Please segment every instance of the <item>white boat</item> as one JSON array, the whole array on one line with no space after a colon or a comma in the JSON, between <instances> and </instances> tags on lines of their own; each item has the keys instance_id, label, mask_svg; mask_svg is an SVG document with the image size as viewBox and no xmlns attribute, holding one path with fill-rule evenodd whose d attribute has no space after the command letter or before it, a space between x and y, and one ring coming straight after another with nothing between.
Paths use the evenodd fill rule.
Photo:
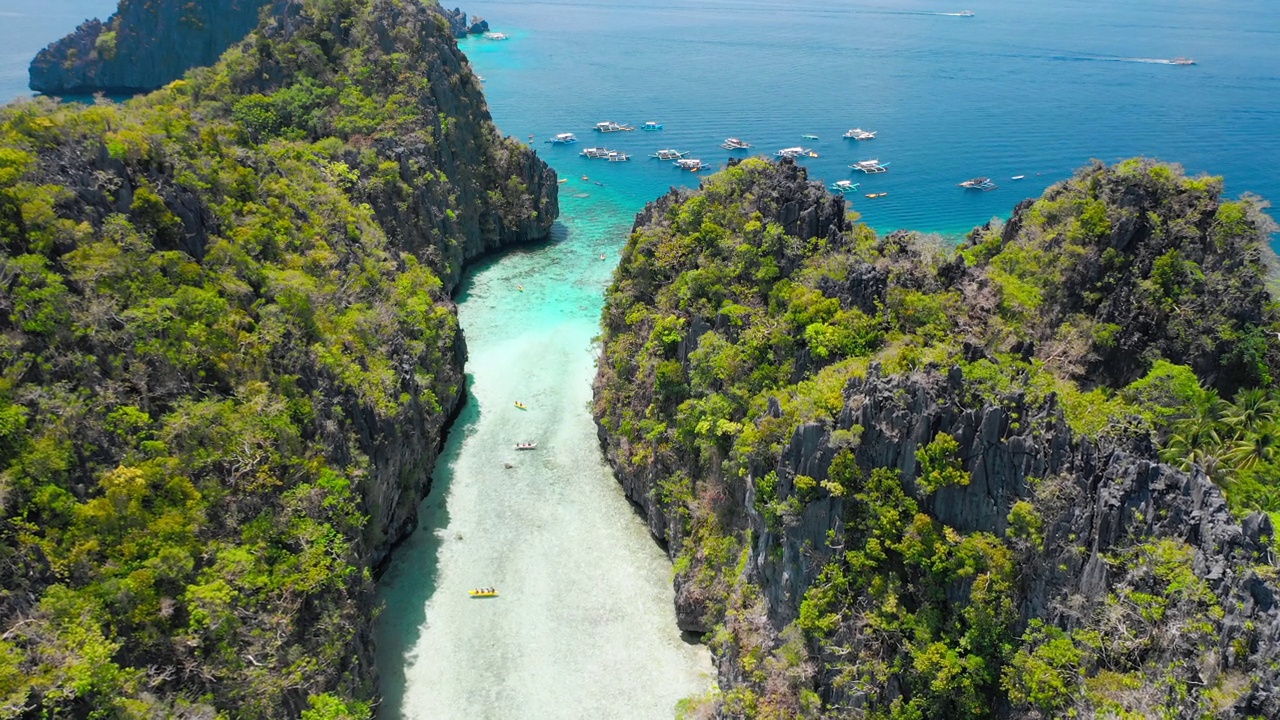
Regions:
<instances>
[{"instance_id":1,"label":"white boat","mask_svg":"<svg viewBox=\"0 0 1280 720\"><path fill-rule=\"evenodd\" d=\"M805 148L796 146L798 147L783 148L773 153L778 157L787 157L794 158L811 155L811 151Z\"/></svg>"},{"instance_id":2,"label":"white boat","mask_svg":"<svg viewBox=\"0 0 1280 720\"><path fill-rule=\"evenodd\" d=\"M503 41L501 40L506 40L509 38L504 33L498 32L487 32L483 34L484 39Z\"/></svg>"},{"instance_id":3,"label":"white boat","mask_svg":"<svg viewBox=\"0 0 1280 720\"><path fill-rule=\"evenodd\" d=\"M855 191L860 188L860 184L849 180L842 180L834 182L830 187L831 190L842 194Z\"/></svg>"},{"instance_id":4,"label":"white boat","mask_svg":"<svg viewBox=\"0 0 1280 720\"><path fill-rule=\"evenodd\" d=\"M976 177L969 180L959 183L959 186L969 190L980 190L985 192L996 189L998 186L987 177Z\"/></svg>"},{"instance_id":5,"label":"white boat","mask_svg":"<svg viewBox=\"0 0 1280 720\"><path fill-rule=\"evenodd\" d=\"M649 157L661 160L673 161L681 159L688 154L688 151L680 151L673 149L661 149Z\"/></svg>"},{"instance_id":6,"label":"white boat","mask_svg":"<svg viewBox=\"0 0 1280 720\"><path fill-rule=\"evenodd\" d=\"M624 131L633 131L634 127L629 125L608 121L606 122L601 122L596 124L594 130L598 132L605 133Z\"/></svg>"},{"instance_id":7,"label":"white boat","mask_svg":"<svg viewBox=\"0 0 1280 720\"><path fill-rule=\"evenodd\" d=\"M644 123L641 129L645 131L654 131L663 129L663 124L651 121L649 121Z\"/></svg>"},{"instance_id":8,"label":"white boat","mask_svg":"<svg viewBox=\"0 0 1280 720\"><path fill-rule=\"evenodd\" d=\"M956 13L955 15L959 17L972 17L976 14L972 11L968 10L963 10Z\"/></svg>"},{"instance_id":9,"label":"white boat","mask_svg":"<svg viewBox=\"0 0 1280 720\"><path fill-rule=\"evenodd\" d=\"M814 140L818 140L819 138L818 136L811 134L803 134L801 139Z\"/></svg>"},{"instance_id":10,"label":"white boat","mask_svg":"<svg viewBox=\"0 0 1280 720\"><path fill-rule=\"evenodd\" d=\"M1025 178L1025 175L1016 175L1009 178L1012 180L1020 180Z\"/></svg>"},{"instance_id":11,"label":"white boat","mask_svg":"<svg viewBox=\"0 0 1280 720\"><path fill-rule=\"evenodd\" d=\"M561 133L546 141L547 142L553 144L571 144L576 143L579 141L573 133Z\"/></svg>"},{"instance_id":12,"label":"white boat","mask_svg":"<svg viewBox=\"0 0 1280 720\"><path fill-rule=\"evenodd\" d=\"M876 159L872 159L857 162L849 166L851 169L860 171L869 174L874 174L886 172L888 163L881 163Z\"/></svg>"},{"instance_id":13,"label":"white boat","mask_svg":"<svg viewBox=\"0 0 1280 720\"><path fill-rule=\"evenodd\" d=\"M621 152L609 152L606 157L609 162L624 162L629 160L630 156Z\"/></svg>"},{"instance_id":14,"label":"white boat","mask_svg":"<svg viewBox=\"0 0 1280 720\"><path fill-rule=\"evenodd\" d=\"M680 159L672 164L683 170L694 172L700 171L706 167L700 159Z\"/></svg>"},{"instance_id":15,"label":"white boat","mask_svg":"<svg viewBox=\"0 0 1280 720\"><path fill-rule=\"evenodd\" d=\"M1169 61L1169 64L1178 65L1188 66L1196 64L1195 60L1189 58L1183 57L1177 57Z\"/></svg>"},{"instance_id":16,"label":"white boat","mask_svg":"<svg viewBox=\"0 0 1280 720\"><path fill-rule=\"evenodd\" d=\"M752 145L736 137L730 137L725 140L721 147L727 150L743 150L752 148Z\"/></svg>"},{"instance_id":17,"label":"white boat","mask_svg":"<svg viewBox=\"0 0 1280 720\"><path fill-rule=\"evenodd\" d=\"M536 449L538 443L532 442L525 442L521 443L514 444L514 450L531 450Z\"/></svg>"},{"instance_id":18,"label":"white boat","mask_svg":"<svg viewBox=\"0 0 1280 720\"><path fill-rule=\"evenodd\" d=\"M876 135L876 131L866 131L860 128L853 128L844 133L843 137L847 139L864 140L875 139Z\"/></svg>"},{"instance_id":19,"label":"white boat","mask_svg":"<svg viewBox=\"0 0 1280 720\"><path fill-rule=\"evenodd\" d=\"M606 148L598 147L590 147L582 150L579 154L591 159L596 159L606 157L612 152Z\"/></svg>"}]
</instances>

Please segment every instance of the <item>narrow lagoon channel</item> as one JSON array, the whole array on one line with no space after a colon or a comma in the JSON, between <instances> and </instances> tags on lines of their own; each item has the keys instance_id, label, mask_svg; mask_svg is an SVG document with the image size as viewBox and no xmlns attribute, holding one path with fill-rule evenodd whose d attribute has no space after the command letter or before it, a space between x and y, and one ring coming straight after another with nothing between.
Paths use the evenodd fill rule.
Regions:
<instances>
[{"instance_id":1,"label":"narrow lagoon channel","mask_svg":"<svg viewBox=\"0 0 1280 720\"><path fill-rule=\"evenodd\" d=\"M601 455L589 409L594 363L593 345L603 294L632 217L599 197L562 195L562 219L551 244L514 250L472 267L458 296L460 321L468 344L469 400L448 438L414 536L398 549L378 589L385 608L377 623L378 655L384 701L379 720L465 718L672 718L677 700L706 692L714 674L707 649L682 639L674 615L670 565L624 497ZM467 591L490 585L500 592L495 599L472 599ZM538 443L535 451L516 452L512 445L525 441Z\"/></svg>"}]
</instances>

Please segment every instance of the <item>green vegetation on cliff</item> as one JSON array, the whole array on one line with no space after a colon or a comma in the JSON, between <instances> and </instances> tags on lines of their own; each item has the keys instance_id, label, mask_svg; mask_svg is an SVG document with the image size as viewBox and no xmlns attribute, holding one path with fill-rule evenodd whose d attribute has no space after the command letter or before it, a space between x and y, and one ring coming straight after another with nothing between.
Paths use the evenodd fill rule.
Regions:
<instances>
[{"instance_id":1,"label":"green vegetation on cliff","mask_svg":"<svg viewBox=\"0 0 1280 720\"><path fill-rule=\"evenodd\" d=\"M0 718L364 718L372 700L372 567L412 525L443 426L462 393L462 346L448 294L465 259L505 242L543 237L555 215L554 176L525 149L496 135L478 88L438 11L413 0L306 0L263 26L216 65L124 105L65 106L41 100L0 109L0 603Z\"/></svg>"},{"instance_id":2,"label":"green vegetation on cliff","mask_svg":"<svg viewBox=\"0 0 1280 720\"><path fill-rule=\"evenodd\" d=\"M977 229L959 249L903 232L877 238L792 164L751 159L709 178L698 192L672 192L641 214L607 296L595 411L611 461L632 498L645 507L676 560L679 611L686 628L707 630L720 667L719 708L728 717L988 718L1017 716L1178 717L1263 715L1277 648L1257 639L1274 616L1262 586L1278 575L1252 537L1271 534L1265 517L1251 517L1245 534L1196 482L1158 464L1156 445L1167 461L1211 475L1239 515L1280 511L1280 460L1275 452L1279 311L1267 292L1270 223L1255 200L1225 201L1219 178L1187 178L1175 167L1135 159L1110 168L1094 165L1016 210L1011 221Z\"/></svg>"}]
</instances>

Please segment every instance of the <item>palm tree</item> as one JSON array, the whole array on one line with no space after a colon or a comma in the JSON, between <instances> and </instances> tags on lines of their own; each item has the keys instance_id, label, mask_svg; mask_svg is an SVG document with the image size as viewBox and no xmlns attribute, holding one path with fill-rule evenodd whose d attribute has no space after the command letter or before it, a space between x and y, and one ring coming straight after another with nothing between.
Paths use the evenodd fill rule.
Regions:
<instances>
[{"instance_id":1,"label":"palm tree","mask_svg":"<svg viewBox=\"0 0 1280 720\"><path fill-rule=\"evenodd\" d=\"M1280 407L1268 391L1262 388L1251 388L1238 391L1232 405L1225 410L1225 422L1244 434L1249 434L1262 426L1274 424L1280 415Z\"/></svg>"}]
</instances>

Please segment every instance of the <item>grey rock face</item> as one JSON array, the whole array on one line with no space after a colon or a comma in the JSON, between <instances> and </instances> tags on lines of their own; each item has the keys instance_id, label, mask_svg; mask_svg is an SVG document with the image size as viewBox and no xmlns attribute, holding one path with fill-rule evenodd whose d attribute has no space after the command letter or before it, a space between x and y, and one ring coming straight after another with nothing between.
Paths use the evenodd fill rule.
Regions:
<instances>
[{"instance_id":1,"label":"grey rock face","mask_svg":"<svg viewBox=\"0 0 1280 720\"><path fill-rule=\"evenodd\" d=\"M117 12L105 22L95 19L85 22L71 34L38 53L30 68L30 88L48 94L86 94L96 92L135 92L153 90L179 78L191 67L212 65L227 48L244 38L259 23L259 12L269 5L277 13L286 0L203 0L199 3L180 0L121 0Z\"/></svg>"}]
</instances>

